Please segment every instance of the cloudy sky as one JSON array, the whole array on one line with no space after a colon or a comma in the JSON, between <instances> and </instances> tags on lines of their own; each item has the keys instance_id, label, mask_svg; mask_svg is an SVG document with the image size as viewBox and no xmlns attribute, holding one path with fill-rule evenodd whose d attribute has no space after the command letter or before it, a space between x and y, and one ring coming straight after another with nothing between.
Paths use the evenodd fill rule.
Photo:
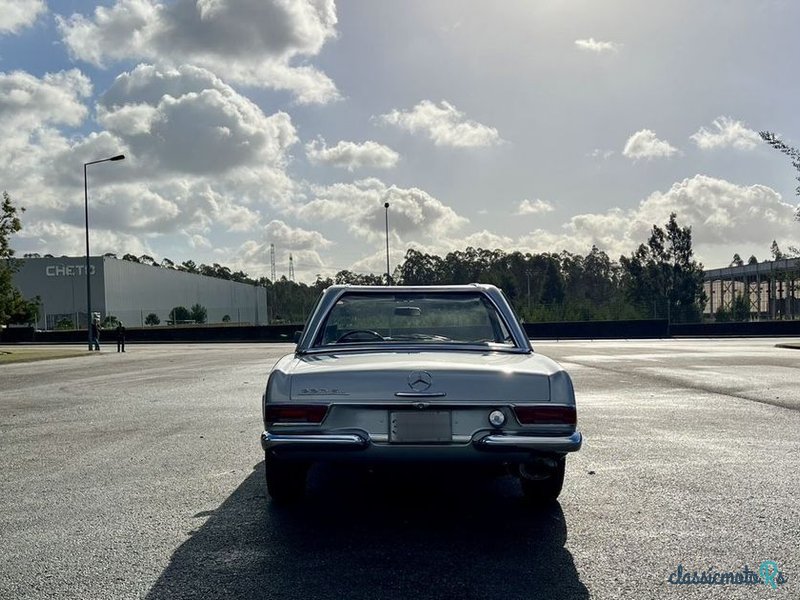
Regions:
<instances>
[{"instance_id":1,"label":"cloudy sky","mask_svg":"<svg viewBox=\"0 0 800 600\"><path fill-rule=\"evenodd\" d=\"M734 252L767 260L773 238L783 247L800 245L800 223L794 222L796 173L788 159L759 140L757 130L774 130L790 145L800 146L800 78L798 74L800 4L794 0L605 0L510 0L496 3L474 0L191 0L0 0L0 187L27 209L15 246L18 252L83 255L83 163L124 152L126 161L89 166L92 254L114 252L227 265L255 276L269 275L269 244L276 245L278 275L287 274L290 252L300 281L346 269L380 272L385 268L384 202L389 202L391 261L394 266L410 247L440 253L472 246L536 252L587 252L594 243L614 257L632 252L673 210L693 230L697 257L709 268L728 265Z\"/></svg>"}]
</instances>

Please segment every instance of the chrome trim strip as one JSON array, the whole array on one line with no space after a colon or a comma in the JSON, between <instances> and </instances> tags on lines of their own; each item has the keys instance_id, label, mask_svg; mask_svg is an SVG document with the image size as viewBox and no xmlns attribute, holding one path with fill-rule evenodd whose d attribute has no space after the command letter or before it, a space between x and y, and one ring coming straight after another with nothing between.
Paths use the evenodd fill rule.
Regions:
<instances>
[{"instance_id":1,"label":"chrome trim strip","mask_svg":"<svg viewBox=\"0 0 800 600\"><path fill-rule=\"evenodd\" d=\"M397 392L394 394L396 397L407 398L437 398L446 396L446 392Z\"/></svg>"},{"instance_id":2,"label":"chrome trim strip","mask_svg":"<svg viewBox=\"0 0 800 600\"><path fill-rule=\"evenodd\" d=\"M369 441L358 434L297 434L293 435L279 434L264 431L261 435L261 443L264 450L283 449L302 449L319 448L324 446L335 447L341 449L362 449L367 447Z\"/></svg>"},{"instance_id":3,"label":"chrome trim strip","mask_svg":"<svg viewBox=\"0 0 800 600\"><path fill-rule=\"evenodd\" d=\"M505 451L510 450L533 451L570 452L578 451L582 444L582 434L577 431L568 436L536 436L493 434L488 435L475 441L474 444L477 449L490 451L491 450Z\"/></svg>"},{"instance_id":4,"label":"chrome trim strip","mask_svg":"<svg viewBox=\"0 0 800 600\"><path fill-rule=\"evenodd\" d=\"M506 346L499 344L452 344L448 345L439 343L434 344L377 342L373 344L367 343L362 343L350 345L334 345L311 348L302 351L302 355L324 354L340 354L346 352L359 352L366 353L378 351L383 352L391 351L404 353L426 351L435 351L440 350L458 352L506 353L521 354L530 354L531 350L523 348Z\"/></svg>"}]
</instances>

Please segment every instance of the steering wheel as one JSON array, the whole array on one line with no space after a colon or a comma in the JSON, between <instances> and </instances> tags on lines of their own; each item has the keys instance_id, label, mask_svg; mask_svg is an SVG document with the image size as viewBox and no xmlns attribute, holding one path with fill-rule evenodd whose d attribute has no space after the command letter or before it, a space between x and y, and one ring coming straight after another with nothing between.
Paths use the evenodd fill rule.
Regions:
<instances>
[{"instance_id":1,"label":"steering wheel","mask_svg":"<svg viewBox=\"0 0 800 600\"><path fill-rule=\"evenodd\" d=\"M352 330L344 334L336 339L335 343L341 343L349 341L370 341L373 339L384 341L385 339L382 335L375 331L366 329L364 330ZM370 339L360 339L348 340L352 337L360 336L363 335L367 335Z\"/></svg>"}]
</instances>

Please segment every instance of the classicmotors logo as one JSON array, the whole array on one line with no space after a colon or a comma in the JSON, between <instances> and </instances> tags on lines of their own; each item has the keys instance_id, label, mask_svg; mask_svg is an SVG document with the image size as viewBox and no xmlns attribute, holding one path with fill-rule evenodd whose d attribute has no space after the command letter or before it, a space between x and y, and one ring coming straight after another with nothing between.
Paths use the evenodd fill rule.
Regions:
<instances>
[{"instance_id":1,"label":"classicmotors logo","mask_svg":"<svg viewBox=\"0 0 800 600\"><path fill-rule=\"evenodd\" d=\"M746 564L741 571L729 571L721 572L712 567L704 571L692 571L684 568L682 564L678 565L677 569L670 574L667 580L670 584L677 585L766 585L774 589L788 581L788 577L780 570L776 561L766 560L761 562L757 570L753 572Z\"/></svg>"}]
</instances>

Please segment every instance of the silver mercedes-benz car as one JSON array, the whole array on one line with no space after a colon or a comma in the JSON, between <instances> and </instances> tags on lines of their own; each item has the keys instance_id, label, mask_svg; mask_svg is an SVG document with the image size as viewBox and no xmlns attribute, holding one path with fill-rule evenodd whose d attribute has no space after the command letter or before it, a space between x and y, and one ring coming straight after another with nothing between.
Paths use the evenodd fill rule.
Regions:
<instances>
[{"instance_id":1,"label":"silver mercedes-benz car","mask_svg":"<svg viewBox=\"0 0 800 600\"><path fill-rule=\"evenodd\" d=\"M455 461L504 465L519 477L524 495L535 502L553 501L560 493L564 479L566 454L581 449L582 437L576 428L576 403L571 377L554 361L535 353L515 314L502 292L494 286L476 284L453 286L394 287L331 286L322 294L298 338L295 352L280 359L270 372L262 402L264 431L260 437L265 454L266 484L274 501L291 502L304 495L308 467L315 462L361 461L375 465L389 461L445 463Z\"/></svg>"}]
</instances>

